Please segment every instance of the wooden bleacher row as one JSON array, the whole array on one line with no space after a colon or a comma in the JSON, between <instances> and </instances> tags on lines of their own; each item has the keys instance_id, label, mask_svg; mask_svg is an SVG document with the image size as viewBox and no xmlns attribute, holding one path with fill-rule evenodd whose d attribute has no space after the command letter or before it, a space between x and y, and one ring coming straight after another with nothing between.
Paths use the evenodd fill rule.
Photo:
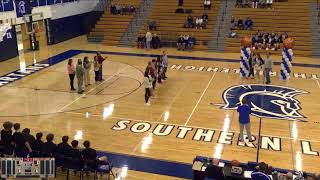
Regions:
<instances>
[{"instance_id":1,"label":"wooden bleacher row","mask_svg":"<svg viewBox=\"0 0 320 180\"><path fill-rule=\"evenodd\" d=\"M97 23L95 27L89 35L92 36L99 36L103 37L103 39L102 43L105 45L118 45L119 41L121 38L123 34L127 29L129 24L132 20L134 16L133 14L129 15L114 15L110 14L110 10L108 8L104 13L103 15ZM121 4L132 5L137 9L142 1L143 0L113 0L112 3L115 4Z\"/></svg>"},{"instance_id":2,"label":"wooden bleacher row","mask_svg":"<svg viewBox=\"0 0 320 180\"><path fill-rule=\"evenodd\" d=\"M213 24L214 24L219 10L219 6L220 0L216 0L212 1L212 6L211 10L204 11L203 6L203 1L199 0L185 1L183 7L185 9L192 9L192 16L202 16L205 12L208 14L209 20L208 25L207 23L206 29L196 29L184 28L184 23L186 22L188 14L183 14L175 13L175 11L178 7L178 1L166 0L161 0L156 2L153 9L152 9L148 18L148 21L157 21L157 30L152 33L157 33L161 38L162 40L171 41L176 41L179 35L184 34L192 35L196 38L197 44L194 48L197 49L206 49L207 47L202 45L204 41L208 41L209 40L213 30ZM148 29L147 21L141 29L138 33L144 35Z\"/></svg>"},{"instance_id":3,"label":"wooden bleacher row","mask_svg":"<svg viewBox=\"0 0 320 180\"><path fill-rule=\"evenodd\" d=\"M286 2L273 3L273 9L264 9L242 8L235 8L233 15L236 19L242 18L245 22L246 17L251 17L254 23L253 31L241 30L236 30L238 38L227 38L225 52L240 52L240 41L244 36L249 35L251 36L256 34L259 30L269 32L269 33L274 32L280 34L286 32L295 39L295 43L294 54L300 56L311 56L311 33L310 26L311 22L309 10L310 1L306 0L290 0ZM281 51L278 51L274 53L281 53Z\"/></svg>"}]
</instances>

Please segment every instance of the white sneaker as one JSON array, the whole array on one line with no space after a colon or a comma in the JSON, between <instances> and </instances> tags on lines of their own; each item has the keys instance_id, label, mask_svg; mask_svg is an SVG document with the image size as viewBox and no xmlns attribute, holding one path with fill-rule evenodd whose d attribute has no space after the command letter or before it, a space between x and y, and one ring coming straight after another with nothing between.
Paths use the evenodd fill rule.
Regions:
<instances>
[{"instance_id":1,"label":"white sneaker","mask_svg":"<svg viewBox=\"0 0 320 180\"><path fill-rule=\"evenodd\" d=\"M147 106L150 106L151 105L149 101L148 103L144 104Z\"/></svg>"}]
</instances>

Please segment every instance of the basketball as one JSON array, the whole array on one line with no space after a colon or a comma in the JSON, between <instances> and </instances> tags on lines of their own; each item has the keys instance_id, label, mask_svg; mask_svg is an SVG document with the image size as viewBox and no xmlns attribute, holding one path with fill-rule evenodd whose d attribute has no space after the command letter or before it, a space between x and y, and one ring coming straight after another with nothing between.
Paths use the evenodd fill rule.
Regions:
<instances>
[{"instance_id":1,"label":"basketball","mask_svg":"<svg viewBox=\"0 0 320 180\"><path fill-rule=\"evenodd\" d=\"M295 43L294 39L290 37L285 39L283 44L284 48L291 49L294 47Z\"/></svg>"},{"instance_id":2,"label":"basketball","mask_svg":"<svg viewBox=\"0 0 320 180\"><path fill-rule=\"evenodd\" d=\"M241 41L241 46L246 47L251 47L252 45L252 38L248 36L245 36Z\"/></svg>"}]
</instances>

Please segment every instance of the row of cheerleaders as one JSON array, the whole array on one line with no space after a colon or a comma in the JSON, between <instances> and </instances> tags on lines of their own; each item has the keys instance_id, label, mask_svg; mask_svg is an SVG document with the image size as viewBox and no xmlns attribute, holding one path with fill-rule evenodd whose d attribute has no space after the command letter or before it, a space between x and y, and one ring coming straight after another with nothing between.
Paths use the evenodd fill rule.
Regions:
<instances>
[{"instance_id":1,"label":"row of cheerleaders","mask_svg":"<svg viewBox=\"0 0 320 180\"><path fill-rule=\"evenodd\" d=\"M291 73L293 53L292 49L294 45L294 41L293 38L288 38L283 42L284 47L282 53L281 67L280 74L280 79L284 80L288 80L290 77L290 73ZM240 75L243 79L244 78L248 77L250 69L249 68L249 59L251 52L250 48L251 44L251 38L249 37L244 37L241 41L241 45L242 45L241 49L240 66Z\"/></svg>"}]
</instances>

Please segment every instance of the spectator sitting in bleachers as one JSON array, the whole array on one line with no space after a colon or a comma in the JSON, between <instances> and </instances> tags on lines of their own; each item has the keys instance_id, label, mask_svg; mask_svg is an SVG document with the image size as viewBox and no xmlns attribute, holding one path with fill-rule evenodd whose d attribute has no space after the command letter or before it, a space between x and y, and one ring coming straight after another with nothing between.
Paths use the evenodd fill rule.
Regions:
<instances>
[{"instance_id":1,"label":"spectator sitting in bleachers","mask_svg":"<svg viewBox=\"0 0 320 180\"><path fill-rule=\"evenodd\" d=\"M184 38L183 35L180 35L180 36L177 41L177 46L178 50L184 50L185 48Z\"/></svg>"},{"instance_id":2,"label":"spectator sitting in bleachers","mask_svg":"<svg viewBox=\"0 0 320 180\"><path fill-rule=\"evenodd\" d=\"M266 0L266 7L271 9L272 8L273 0Z\"/></svg>"},{"instance_id":3,"label":"spectator sitting in bleachers","mask_svg":"<svg viewBox=\"0 0 320 180\"><path fill-rule=\"evenodd\" d=\"M206 9L209 10L211 9L211 0L204 0L204 7L205 11Z\"/></svg>"},{"instance_id":4,"label":"spectator sitting in bleachers","mask_svg":"<svg viewBox=\"0 0 320 180\"><path fill-rule=\"evenodd\" d=\"M188 35L184 35L184 49L186 49L189 41L190 36Z\"/></svg>"},{"instance_id":5,"label":"spectator sitting in bleachers","mask_svg":"<svg viewBox=\"0 0 320 180\"><path fill-rule=\"evenodd\" d=\"M208 23L208 19L209 21L208 17L209 18L207 14L206 13L202 15L203 22L206 26Z\"/></svg>"},{"instance_id":6,"label":"spectator sitting in bleachers","mask_svg":"<svg viewBox=\"0 0 320 180\"><path fill-rule=\"evenodd\" d=\"M46 136L46 140L47 140L44 144L43 152L45 156L50 157L54 157L56 153L57 149L57 145L53 143L54 137L54 135L50 133Z\"/></svg>"},{"instance_id":7,"label":"spectator sitting in bleachers","mask_svg":"<svg viewBox=\"0 0 320 180\"><path fill-rule=\"evenodd\" d=\"M253 25L253 21L249 18L251 17L248 17L245 22L244 24L244 28L247 30L252 30Z\"/></svg>"},{"instance_id":8,"label":"spectator sitting in bleachers","mask_svg":"<svg viewBox=\"0 0 320 180\"><path fill-rule=\"evenodd\" d=\"M151 42L151 46L155 49L157 49L161 47L161 41L159 36L156 35L158 34L153 34Z\"/></svg>"},{"instance_id":9,"label":"spectator sitting in bleachers","mask_svg":"<svg viewBox=\"0 0 320 180\"><path fill-rule=\"evenodd\" d=\"M127 15L129 13L129 9L127 5L123 4L122 7L122 14L120 15Z\"/></svg>"},{"instance_id":10,"label":"spectator sitting in bleachers","mask_svg":"<svg viewBox=\"0 0 320 180\"><path fill-rule=\"evenodd\" d=\"M245 29L244 28L243 20L241 19L239 19L237 23L237 28L241 30Z\"/></svg>"},{"instance_id":11,"label":"spectator sitting in bleachers","mask_svg":"<svg viewBox=\"0 0 320 180\"><path fill-rule=\"evenodd\" d=\"M194 28L194 20L192 16L190 14L187 18L187 20L184 26L186 28Z\"/></svg>"},{"instance_id":12,"label":"spectator sitting in bleachers","mask_svg":"<svg viewBox=\"0 0 320 180\"><path fill-rule=\"evenodd\" d=\"M204 24L203 25L203 21L202 17L197 17L195 21L196 21L196 25L195 26L197 30L199 28L202 29Z\"/></svg>"},{"instance_id":13,"label":"spectator sitting in bleachers","mask_svg":"<svg viewBox=\"0 0 320 180\"><path fill-rule=\"evenodd\" d=\"M149 24L149 30L157 30L157 26L156 21L150 21Z\"/></svg>"},{"instance_id":14,"label":"spectator sitting in bleachers","mask_svg":"<svg viewBox=\"0 0 320 180\"><path fill-rule=\"evenodd\" d=\"M194 35L190 36L188 40L187 49L192 50L194 45L196 44L196 40L194 36L192 36Z\"/></svg>"},{"instance_id":15,"label":"spectator sitting in bleachers","mask_svg":"<svg viewBox=\"0 0 320 180\"><path fill-rule=\"evenodd\" d=\"M111 4L110 9L110 14L117 14L116 6L113 4Z\"/></svg>"},{"instance_id":16,"label":"spectator sitting in bleachers","mask_svg":"<svg viewBox=\"0 0 320 180\"><path fill-rule=\"evenodd\" d=\"M140 34L137 39L137 47L140 48L144 48L145 46L145 36L141 34Z\"/></svg>"},{"instance_id":17,"label":"spectator sitting in bleachers","mask_svg":"<svg viewBox=\"0 0 320 180\"><path fill-rule=\"evenodd\" d=\"M122 7L121 6L117 4L116 6L115 4L116 12L115 10L116 13L114 14L119 14L117 15L121 14L122 10Z\"/></svg>"},{"instance_id":18,"label":"spectator sitting in bleachers","mask_svg":"<svg viewBox=\"0 0 320 180\"><path fill-rule=\"evenodd\" d=\"M134 6L132 5L129 6L124 4L123 5L115 4L117 5L112 4L110 7L110 10L111 14L120 15L126 15L134 13L136 10Z\"/></svg>"},{"instance_id":19,"label":"spectator sitting in bleachers","mask_svg":"<svg viewBox=\"0 0 320 180\"><path fill-rule=\"evenodd\" d=\"M236 7L240 7L244 8L246 7L259 8L257 7L262 8L272 8L273 0L251 0L252 3L249 2L249 0L237 0L236 3Z\"/></svg>"},{"instance_id":20,"label":"spectator sitting in bleachers","mask_svg":"<svg viewBox=\"0 0 320 180\"><path fill-rule=\"evenodd\" d=\"M136 10L134 6L132 5L130 5L129 10L129 12L130 14L135 13Z\"/></svg>"}]
</instances>

